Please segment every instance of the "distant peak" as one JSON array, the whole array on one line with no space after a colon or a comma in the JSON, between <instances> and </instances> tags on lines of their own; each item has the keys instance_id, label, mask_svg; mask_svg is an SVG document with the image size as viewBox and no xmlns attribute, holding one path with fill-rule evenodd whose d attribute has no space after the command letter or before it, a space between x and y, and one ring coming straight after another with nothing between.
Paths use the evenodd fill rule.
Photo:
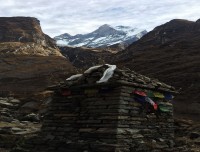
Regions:
<instances>
[{"instance_id":1,"label":"distant peak","mask_svg":"<svg viewBox=\"0 0 200 152\"><path fill-rule=\"evenodd\" d=\"M70 37L71 35L67 33L64 33L63 36L67 36Z\"/></svg>"},{"instance_id":2,"label":"distant peak","mask_svg":"<svg viewBox=\"0 0 200 152\"><path fill-rule=\"evenodd\" d=\"M193 23L193 21L191 21L183 19L174 19L168 22L169 23Z\"/></svg>"},{"instance_id":3,"label":"distant peak","mask_svg":"<svg viewBox=\"0 0 200 152\"><path fill-rule=\"evenodd\" d=\"M58 36L53 37L55 38L57 38L61 37L66 38L70 38L72 36L70 34L66 33L62 34Z\"/></svg>"},{"instance_id":4,"label":"distant peak","mask_svg":"<svg viewBox=\"0 0 200 152\"><path fill-rule=\"evenodd\" d=\"M120 25L115 27L125 29L127 28L131 28L128 26L124 26Z\"/></svg>"},{"instance_id":5,"label":"distant peak","mask_svg":"<svg viewBox=\"0 0 200 152\"><path fill-rule=\"evenodd\" d=\"M112 27L108 24L103 24L105 25L99 26L102 27Z\"/></svg>"},{"instance_id":6,"label":"distant peak","mask_svg":"<svg viewBox=\"0 0 200 152\"><path fill-rule=\"evenodd\" d=\"M102 30L113 29L110 25L106 24L105 24L101 26L96 30Z\"/></svg>"},{"instance_id":7,"label":"distant peak","mask_svg":"<svg viewBox=\"0 0 200 152\"><path fill-rule=\"evenodd\" d=\"M200 23L200 19L199 18L196 22L196 23Z\"/></svg>"},{"instance_id":8,"label":"distant peak","mask_svg":"<svg viewBox=\"0 0 200 152\"><path fill-rule=\"evenodd\" d=\"M94 32L100 33L109 31L113 31L114 30L115 32L115 29L109 25L107 24L105 24L101 26L96 30Z\"/></svg>"}]
</instances>

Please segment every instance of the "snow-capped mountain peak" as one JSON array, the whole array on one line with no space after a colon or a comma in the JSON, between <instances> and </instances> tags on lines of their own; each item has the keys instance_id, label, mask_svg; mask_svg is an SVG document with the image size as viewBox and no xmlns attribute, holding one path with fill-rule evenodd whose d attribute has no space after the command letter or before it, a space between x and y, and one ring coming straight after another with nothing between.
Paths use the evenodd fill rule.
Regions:
<instances>
[{"instance_id":1,"label":"snow-capped mountain peak","mask_svg":"<svg viewBox=\"0 0 200 152\"><path fill-rule=\"evenodd\" d=\"M101 26L96 30L94 30L98 32L99 31L106 31L114 29L110 26L111 25L105 24Z\"/></svg>"},{"instance_id":2,"label":"snow-capped mountain peak","mask_svg":"<svg viewBox=\"0 0 200 152\"><path fill-rule=\"evenodd\" d=\"M71 36L71 35L67 33L57 36L54 38L57 42L57 45L67 46L65 45L72 46L76 46L76 47L80 46L93 47L93 48L98 47L104 47L119 43L126 43L127 45L139 39L144 35L148 32L147 31L142 29L134 28L127 26L116 26L114 27L107 24L104 24L94 31L90 33L82 35L83 34L78 34L74 36Z\"/></svg>"}]
</instances>

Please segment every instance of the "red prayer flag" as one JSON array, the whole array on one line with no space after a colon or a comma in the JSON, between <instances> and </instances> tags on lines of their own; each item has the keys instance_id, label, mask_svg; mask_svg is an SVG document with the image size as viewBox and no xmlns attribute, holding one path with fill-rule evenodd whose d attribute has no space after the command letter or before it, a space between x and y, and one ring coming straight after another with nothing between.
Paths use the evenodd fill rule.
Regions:
<instances>
[{"instance_id":1,"label":"red prayer flag","mask_svg":"<svg viewBox=\"0 0 200 152\"><path fill-rule=\"evenodd\" d=\"M156 104L153 105L155 111L156 110L158 109L158 105Z\"/></svg>"},{"instance_id":2,"label":"red prayer flag","mask_svg":"<svg viewBox=\"0 0 200 152\"><path fill-rule=\"evenodd\" d=\"M64 90L60 93L64 96L68 96L71 95L71 91L69 90Z\"/></svg>"},{"instance_id":3,"label":"red prayer flag","mask_svg":"<svg viewBox=\"0 0 200 152\"><path fill-rule=\"evenodd\" d=\"M158 105L152 100L148 97L145 97L145 100L151 104L153 106L154 110L157 110L158 109Z\"/></svg>"},{"instance_id":4,"label":"red prayer flag","mask_svg":"<svg viewBox=\"0 0 200 152\"><path fill-rule=\"evenodd\" d=\"M147 94L146 93L142 91L134 90L134 92L132 93L142 96L147 96Z\"/></svg>"}]
</instances>

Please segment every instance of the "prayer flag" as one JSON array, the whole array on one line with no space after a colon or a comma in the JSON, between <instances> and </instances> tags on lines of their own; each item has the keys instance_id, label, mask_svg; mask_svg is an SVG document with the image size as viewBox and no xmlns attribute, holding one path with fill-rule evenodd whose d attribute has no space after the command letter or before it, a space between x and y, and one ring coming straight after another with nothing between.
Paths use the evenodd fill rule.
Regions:
<instances>
[{"instance_id":1,"label":"prayer flag","mask_svg":"<svg viewBox=\"0 0 200 152\"><path fill-rule=\"evenodd\" d=\"M174 98L172 94L170 93L165 93L164 95L166 100L172 100Z\"/></svg>"},{"instance_id":2,"label":"prayer flag","mask_svg":"<svg viewBox=\"0 0 200 152\"><path fill-rule=\"evenodd\" d=\"M155 92L153 93L155 97L160 98L164 98L164 95L163 94L158 92Z\"/></svg>"},{"instance_id":3,"label":"prayer flag","mask_svg":"<svg viewBox=\"0 0 200 152\"><path fill-rule=\"evenodd\" d=\"M152 91L148 91L147 94L148 97L155 97Z\"/></svg>"},{"instance_id":4,"label":"prayer flag","mask_svg":"<svg viewBox=\"0 0 200 152\"><path fill-rule=\"evenodd\" d=\"M145 97L143 96L138 96L134 98L136 101L143 103L145 102Z\"/></svg>"},{"instance_id":5,"label":"prayer flag","mask_svg":"<svg viewBox=\"0 0 200 152\"><path fill-rule=\"evenodd\" d=\"M147 96L145 92L136 90L135 89L133 93L141 96Z\"/></svg>"},{"instance_id":6,"label":"prayer flag","mask_svg":"<svg viewBox=\"0 0 200 152\"><path fill-rule=\"evenodd\" d=\"M170 109L166 106L162 104L159 104L158 106L160 111L165 112L170 112Z\"/></svg>"},{"instance_id":7,"label":"prayer flag","mask_svg":"<svg viewBox=\"0 0 200 152\"><path fill-rule=\"evenodd\" d=\"M148 97L145 97L145 101L149 103L153 106L154 110L157 110L158 108L157 104L152 100Z\"/></svg>"}]
</instances>

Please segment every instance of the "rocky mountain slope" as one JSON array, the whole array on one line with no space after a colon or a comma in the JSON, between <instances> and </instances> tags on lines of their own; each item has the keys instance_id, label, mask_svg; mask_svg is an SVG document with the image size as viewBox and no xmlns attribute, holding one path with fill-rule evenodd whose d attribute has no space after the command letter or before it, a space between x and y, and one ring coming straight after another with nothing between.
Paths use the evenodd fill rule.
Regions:
<instances>
[{"instance_id":1,"label":"rocky mountain slope","mask_svg":"<svg viewBox=\"0 0 200 152\"><path fill-rule=\"evenodd\" d=\"M176 87L177 89L181 88L180 93L174 102L175 106L175 114L188 117L199 120L200 112L200 93L199 95L200 87L200 46L200 19L195 22L184 20L175 19L167 23L157 27L152 31L147 34L139 40L131 45L124 51L118 53L115 57L114 63L119 65L128 67L148 76L158 78L162 81L166 82L171 85Z\"/></svg>"},{"instance_id":2,"label":"rocky mountain slope","mask_svg":"<svg viewBox=\"0 0 200 152\"><path fill-rule=\"evenodd\" d=\"M71 62L73 66L79 69L85 70L86 69L92 66L93 66L106 63L107 57L112 56L113 54L113 52L109 52L108 49L93 48L79 47L78 47L60 46L59 48L61 53Z\"/></svg>"},{"instance_id":3,"label":"rocky mountain slope","mask_svg":"<svg viewBox=\"0 0 200 152\"><path fill-rule=\"evenodd\" d=\"M0 94L9 94L15 92L27 93L31 93L39 90L43 90L47 86L54 83L61 77L72 72L73 68L69 61L65 58L64 58L55 44L55 41L48 36L42 32L39 21L35 18L27 17L0 17Z\"/></svg>"},{"instance_id":4,"label":"rocky mountain slope","mask_svg":"<svg viewBox=\"0 0 200 152\"><path fill-rule=\"evenodd\" d=\"M26 17L0 17L0 55L26 55L24 54L30 55L51 56L49 55L58 56L62 56L59 51L56 47L55 45L55 41L52 39L47 35L43 33L40 26L40 22L36 18Z\"/></svg>"},{"instance_id":5,"label":"rocky mountain slope","mask_svg":"<svg viewBox=\"0 0 200 152\"><path fill-rule=\"evenodd\" d=\"M62 46L74 46L78 47L83 46L95 48L100 47L104 47L112 45L119 43L121 43L121 45L127 46L133 42L138 40L139 39L148 32L145 30L134 28L127 26L119 26L113 27L109 25L105 24L101 26L96 30L90 33L86 34L78 34L74 36L71 36L71 35L67 33L57 36L54 38L57 42L57 45Z\"/></svg>"}]
</instances>

